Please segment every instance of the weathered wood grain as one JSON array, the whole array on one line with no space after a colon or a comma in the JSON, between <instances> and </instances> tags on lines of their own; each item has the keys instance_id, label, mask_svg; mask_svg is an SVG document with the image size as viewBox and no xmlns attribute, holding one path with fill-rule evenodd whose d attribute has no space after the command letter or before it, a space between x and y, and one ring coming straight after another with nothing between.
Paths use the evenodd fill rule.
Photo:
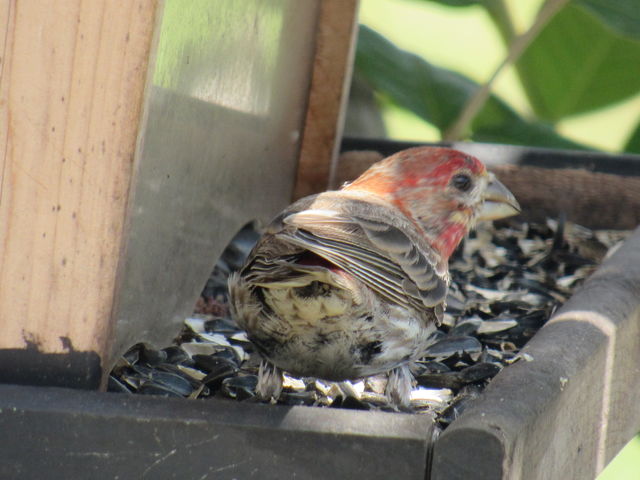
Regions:
<instances>
[{"instance_id":1,"label":"weathered wood grain","mask_svg":"<svg viewBox=\"0 0 640 480\"><path fill-rule=\"evenodd\" d=\"M294 197L298 198L327 189L331 182L342 131L351 77L357 30L357 14L358 0L323 0L320 5L320 15L316 43L316 48L305 125L300 152Z\"/></svg>"},{"instance_id":2,"label":"weathered wood grain","mask_svg":"<svg viewBox=\"0 0 640 480\"><path fill-rule=\"evenodd\" d=\"M3 59L0 80L0 164L2 168L0 205L0 349L22 349L29 346L44 354L78 351L104 352L107 347L116 271L121 245L149 55L155 23L156 0L135 0L124 2L113 0L27 1L1 2L0 11L0 44Z\"/></svg>"}]
</instances>

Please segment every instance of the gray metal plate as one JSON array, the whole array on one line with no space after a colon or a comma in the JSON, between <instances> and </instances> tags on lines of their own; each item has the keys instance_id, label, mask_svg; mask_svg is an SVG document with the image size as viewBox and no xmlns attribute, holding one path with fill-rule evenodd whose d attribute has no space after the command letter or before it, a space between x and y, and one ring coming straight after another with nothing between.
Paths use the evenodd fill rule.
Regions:
<instances>
[{"instance_id":1,"label":"gray metal plate","mask_svg":"<svg viewBox=\"0 0 640 480\"><path fill-rule=\"evenodd\" d=\"M145 119L140 135L125 251L120 267L119 286L115 308L115 338L112 354L103 367L109 368L114 358L135 343L142 341L161 346L167 345L178 332L185 317L191 313L197 297L223 248L242 226L253 220L267 221L290 201L297 162L297 154L306 105L317 18L317 2L246 0L220 0L215 2L166 2L148 88Z\"/></svg>"}]
</instances>

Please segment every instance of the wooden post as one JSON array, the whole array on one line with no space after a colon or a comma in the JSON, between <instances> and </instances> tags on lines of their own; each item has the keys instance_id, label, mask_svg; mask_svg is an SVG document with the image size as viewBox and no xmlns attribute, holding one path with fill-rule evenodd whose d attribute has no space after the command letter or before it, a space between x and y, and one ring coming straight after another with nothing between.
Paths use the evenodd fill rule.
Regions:
<instances>
[{"instance_id":1,"label":"wooden post","mask_svg":"<svg viewBox=\"0 0 640 480\"><path fill-rule=\"evenodd\" d=\"M358 0L322 0L321 6L315 57L305 125L299 160L296 186L293 197L298 198L325 190L331 186L341 137L351 78L357 35L357 18Z\"/></svg>"},{"instance_id":2,"label":"wooden post","mask_svg":"<svg viewBox=\"0 0 640 480\"><path fill-rule=\"evenodd\" d=\"M56 354L96 352L85 359L90 370L99 369L100 357L107 347L110 315L123 230L148 62L155 20L156 0L22 1L2 2L0 9L0 35L2 62L0 74L0 169L1 175L0 214L0 354L30 348L29 362L42 363L42 370L33 375L44 375ZM30 382L26 357L20 356L13 368L3 367L9 380Z\"/></svg>"},{"instance_id":3,"label":"wooden post","mask_svg":"<svg viewBox=\"0 0 640 480\"><path fill-rule=\"evenodd\" d=\"M222 250L237 231L249 221L267 221L291 200L307 106L321 104L320 98L308 99L315 54L318 63L332 39L331 30L319 19L321 6L338 18L344 2L235 0L181 2L148 0L25 0L0 3L0 173L0 332L0 382L96 388L104 380L116 358L138 341L164 348L179 333ZM322 125L324 113L319 110L309 125ZM346 16L354 15L355 1L347 1ZM319 28L329 40L315 42ZM338 115L339 104L335 102L332 123Z\"/></svg>"}]
</instances>

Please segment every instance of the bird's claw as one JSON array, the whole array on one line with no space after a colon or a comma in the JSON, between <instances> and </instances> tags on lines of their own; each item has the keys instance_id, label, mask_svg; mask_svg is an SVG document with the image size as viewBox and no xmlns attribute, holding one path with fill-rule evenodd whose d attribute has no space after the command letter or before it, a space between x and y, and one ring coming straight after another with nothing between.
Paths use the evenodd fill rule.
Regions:
<instances>
[{"instance_id":1,"label":"bird's claw","mask_svg":"<svg viewBox=\"0 0 640 480\"><path fill-rule=\"evenodd\" d=\"M258 379L256 390L257 395L261 400L268 401L277 400L282 392L283 384L283 375L281 370L271 363L265 360L262 360L259 368Z\"/></svg>"}]
</instances>

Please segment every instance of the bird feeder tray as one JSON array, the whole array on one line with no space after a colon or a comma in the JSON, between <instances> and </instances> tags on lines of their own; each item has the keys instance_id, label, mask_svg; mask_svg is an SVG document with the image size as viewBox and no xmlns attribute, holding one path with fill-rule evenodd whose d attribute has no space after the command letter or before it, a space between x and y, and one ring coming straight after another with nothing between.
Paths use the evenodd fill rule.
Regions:
<instances>
[{"instance_id":1,"label":"bird feeder tray","mask_svg":"<svg viewBox=\"0 0 640 480\"><path fill-rule=\"evenodd\" d=\"M100 387L118 355L138 340L165 346L183 323L222 248L246 222L267 219L296 196L324 188L338 139L355 32L355 0L210 2L133 1L125 3L98 0L84 4L58 2L45 9L38 3L5 2L0 8L3 60L0 85L2 163L0 293L0 421L0 478L357 478L593 478L640 427L640 412L632 403L640 392L640 232L636 232L581 288L524 348L534 361L517 363L501 371L478 400L435 441L431 418L419 415L239 403L221 400L193 401L89 391ZM590 220L610 229L637 226L639 158L475 144L454 145L491 165L528 211L539 215L565 213L574 221ZM346 147L395 151L409 145L353 142ZM38 52L38 62L20 61Z\"/></svg>"},{"instance_id":2,"label":"bird feeder tray","mask_svg":"<svg viewBox=\"0 0 640 480\"><path fill-rule=\"evenodd\" d=\"M640 428L640 414L633 403L640 391L640 252L640 230L635 232L585 283L522 350L533 360L516 362L499 373L480 396L436 440L430 417L408 414L252 404L221 400L192 401L83 391L51 387L0 385L0 426L13 434L0 439L0 472L4 479L21 476L36 478L53 469L63 477L89 472L96 478L155 476L192 478L215 473L215 478L248 478L259 474L261 478L312 478L365 476L372 478L461 479L472 478L593 478ZM499 159L509 160L508 152L517 152L528 168L544 168L548 179L571 172L598 176L613 163L621 165L624 181L637 182L636 169L638 158L463 143L455 147L473 153L500 171ZM548 169L535 163L538 156L563 158L563 170ZM402 148L407 146L376 143L367 145L368 149ZM503 179L516 196L527 192ZM23 455L24 444L40 455ZM619 191L622 199L629 192Z\"/></svg>"},{"instance_id":3,"label":"bird feeder tray","mask_svg":"<svg viewBox=\"0 0 640 480\"><path fill-rule=\"evenodd\" d=\"M636 404L640 388L640 272L640 228L609 258L590 277L527 344L522 351L531 361L518 362L499 373L480 396L444 432L435 443L430 474L432 479L500 478L544 479L549 478L594 478L629 440L640 430L640 413ZM610 155L592 152L563 151L511 146L461 143L448 146L474 154L486 163L518 198L528 219L538 220L565 214L569 220L594 228L633 229L640 223L640 157L633 155ZM385 156L414 144L395 142L347 139L342 146L346 150L374 150ZM357 175L364 165L351 165L345 176Z\"/></svg>"}]
</instances>

